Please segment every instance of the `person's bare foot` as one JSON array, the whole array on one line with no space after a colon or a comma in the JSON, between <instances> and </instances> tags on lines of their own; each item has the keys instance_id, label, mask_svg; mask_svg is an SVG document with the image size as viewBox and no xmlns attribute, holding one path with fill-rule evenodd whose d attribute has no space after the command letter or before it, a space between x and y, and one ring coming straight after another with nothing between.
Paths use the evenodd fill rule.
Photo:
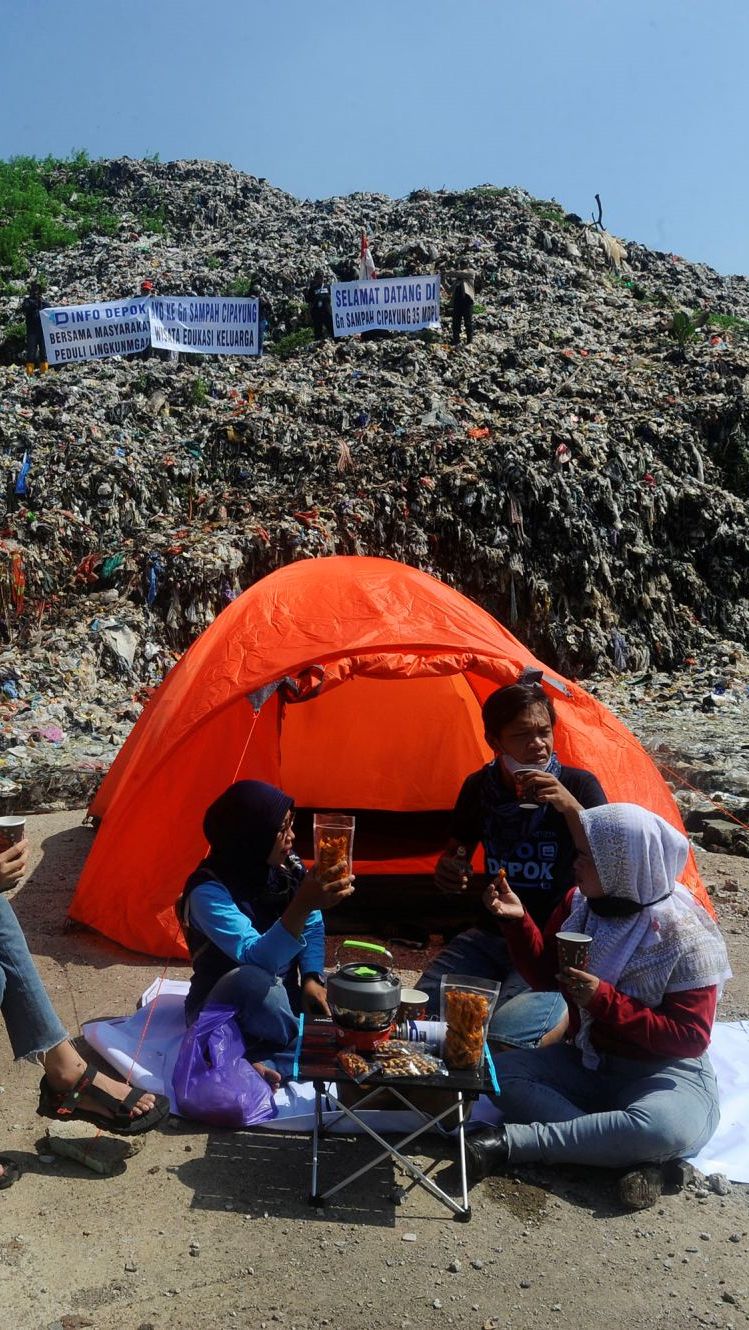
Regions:
<instances>
[{"instance_id":1,"label":"person's bare foot","mask_svg":"<svg viewBox=\"0 0 749 1330\"><path fill-rule=\"evenodd\" d=\"M280 1073L276 1069L272 1068L261 1062L255 1062L251 1064L254 1068L270 1086L271 1090L276 1091L280 1086L282 1078Z\"/></svg>"},{"instance_id":2,"label":"person's bare foot","mask_svg":"<svg viewBox=\"0 0 749 1330\"><path fill-rule=\"evenodd\" d=\"M72 1090L86 1070L86 1063L67 1040L45 1054L44 1062L46 1078L52 1090L63 1095ZM119 1101L124 1100L133 1088L127 1083L97 1071L93 1081L95 1085ZM133 1117L138 1117L150 1111L155 1105L155 1096L149 1092L144 1092L131 1111ZM105 1116L113 1116L96 1101L82 1093L78 1102L81 1109L101 1113Z\"/></svg>"}]
</instances>

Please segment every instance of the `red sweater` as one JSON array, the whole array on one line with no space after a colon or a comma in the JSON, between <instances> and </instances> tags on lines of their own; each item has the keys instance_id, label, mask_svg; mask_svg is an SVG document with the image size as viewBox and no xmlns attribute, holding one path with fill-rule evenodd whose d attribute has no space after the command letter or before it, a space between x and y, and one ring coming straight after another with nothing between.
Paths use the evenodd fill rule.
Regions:
<instances>
[{"instance_id":1,"label":"red sweater","mask_svg":"<svg viewBox=\"0 0 749 1330\"><path fill-rule=\"evenodd\" d=\"M717 1004L717 988L713 986L665 994L659 1007L650 1008L637 999L620 992L609 982L602 979L588 1010L593 1019L590 1029L591 1041L597 1051L635 1059L666 1060L699 1057L708 1047ZM526 911L522 920L502 920L502 929L517 970L534 989L546 991L560 988L556 975L558 967L555 935L569 915L573 894L571 890L550 917L542 933ZM580 1009L568 999L570 1015L569 1033L574 1038L580 1027Z\"/></svg>"}]
</instances>

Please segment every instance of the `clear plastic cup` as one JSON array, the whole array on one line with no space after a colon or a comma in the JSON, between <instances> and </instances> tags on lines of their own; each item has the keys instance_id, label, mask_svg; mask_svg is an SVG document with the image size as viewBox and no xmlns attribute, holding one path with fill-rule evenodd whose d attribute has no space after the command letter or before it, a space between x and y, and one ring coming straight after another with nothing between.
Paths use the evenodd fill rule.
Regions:
<instances>
[{"instance_id":1,"label":"clear plastic cup","mask_svg":"<svg viewBox=\"0 0 749 1330\"><path fill-rule=\"evenodd\" d=\"M325 872L343 859L347 863L349 876L353 869L353 848L355 825L355 820L353 816L336 813L314 813L313 818L313 840L315 869L318 873Z\"/></svg>"}]
</instances>

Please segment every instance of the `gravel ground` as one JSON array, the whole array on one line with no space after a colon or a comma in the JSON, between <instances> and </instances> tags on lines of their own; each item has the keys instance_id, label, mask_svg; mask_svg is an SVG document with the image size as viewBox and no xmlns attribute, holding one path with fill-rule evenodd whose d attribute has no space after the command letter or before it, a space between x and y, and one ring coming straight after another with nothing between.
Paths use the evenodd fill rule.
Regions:
<instances>
[{"instance_id":1,"label":"gravel ground","mask_svg":"<svg viewBox=\"0 0 749 1330\"><path fill-rule=\"evenodd\" d=\"M41 1163L34 1147L42 1128L34 1113L38 1073L29 1065L12 1066L6 1042L1 1050L0 1147L21 1162L25 1175L0 1201L0 1306L8 1309L0 1322L20 1330L146 1330L221 1330L238 1325L343 1330L369 1325L400 1327L575 1327L598 1320L604 1306L610 1327L737 1327L748 1320L749 1188L734 1186L726 1197L688 1191L665 1196L655 1209L636 1215L619 1213L612 1176L573 1170L523 1170L522 1176L493 1180L473 1189L473 1222L461 1226L420 1189L396 1209L388 1198L394 1180L392 1165L383 1166L343 1194L344 1204L319 1213L307 1205L308 1138L198 1130L179 1122L153 1134L122 1175L102 1180L72 1162ZM127 1012L157 971L156 963L82 931L65 931L66 905L92 836L78 811L32 817L33 871L13 900L53 999L73 1032L90 1017ZM736 976L722 1005L723 1018L749 1017L749 861L707 853L700 858L726 933ZM368 1142L338 1140L324 1148L323 1167L332 1171L369 1152ZM456 1182L449 1153L436 1141L434 1158L445 1183ZM423 954L413 952L413 971L419 969Z\"/></svg>"}]
</instances>

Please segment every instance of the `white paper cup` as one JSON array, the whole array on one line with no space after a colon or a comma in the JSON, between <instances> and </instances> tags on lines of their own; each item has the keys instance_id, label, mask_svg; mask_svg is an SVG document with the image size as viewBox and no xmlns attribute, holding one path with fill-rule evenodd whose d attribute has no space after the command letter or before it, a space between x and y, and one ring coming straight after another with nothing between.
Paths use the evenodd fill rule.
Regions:
<instances>
[{"instance_id":1,"label":"white paper cup","mask_svg":"<svg viewBox=\"0 0 749 1330\"><path fill-rule=\"evenodd\" d=\"M519 808L527 810L536 810L540 805L523 793L521 777L529 773L535 774L539 774L539 768L535 767L519 768L514 772L515 790Z\"/></svg>"},{"instance_id":2,"label":"white paper cup","mask_svg":"<svg viewBox=\"0 0 749 1330\"><path fill-rule=\"evenodd\" d=\"M21 816L10 815L0 817L0 852L4 851L23 840L25 836L26 818Z\"/></svg>"},{"instance_id":3,"label":"white paper cup","mask_svg":"<svg viewBox=\"0 0 749 1330\"><path fill-rule=\"evenodd\" d=\"M397 1018L399 1022L422 1020L426 1019L429 999L427 994L422 991L414 989L402 988L401 993L401 999Z\"/></svg>"},{"instance_id":4,"label":"white paper cup","mask_svg":"<svg viewBox=\"0 0 749 1330\"><path fill-rule=\"evenodd\" d=\"M579 933L563 931L556 933L557 949L560 968L569 967L586 971L593 938L589 935Z\"/></svg>"}]
</instances>

